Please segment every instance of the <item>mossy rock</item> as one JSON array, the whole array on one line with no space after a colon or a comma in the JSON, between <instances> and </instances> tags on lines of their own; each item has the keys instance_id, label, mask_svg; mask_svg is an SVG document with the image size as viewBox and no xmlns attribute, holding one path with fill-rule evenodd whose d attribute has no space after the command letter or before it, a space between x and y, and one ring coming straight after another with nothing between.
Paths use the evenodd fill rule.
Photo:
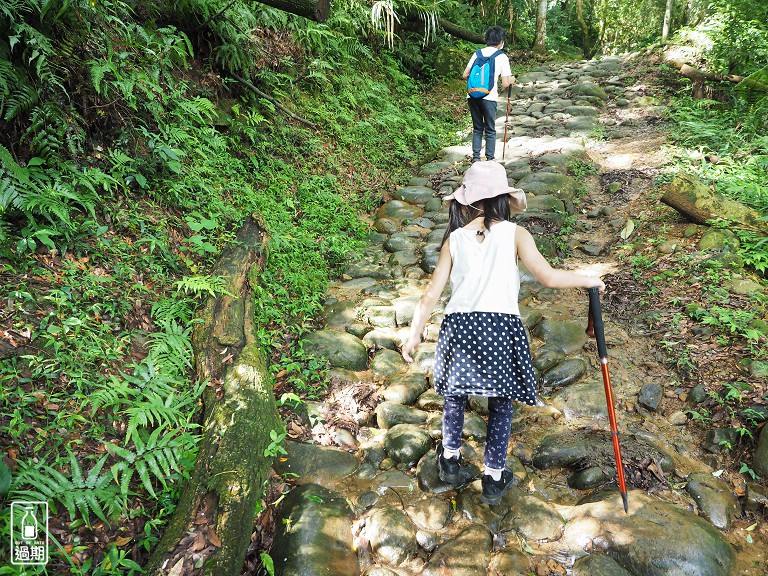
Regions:
<instances>
[{"instance_id":1,"label":"mossy rock","mask_svg":"<svg viewBox=\"0 0 768 576\"><path fill-rule=\"evenodd\" d=\"M460 78L465 68L470 56L465 51L450 47L444 47L439 50L435 59L434 70L438 77L445 78Z\"/></svg>"}]
</instances>

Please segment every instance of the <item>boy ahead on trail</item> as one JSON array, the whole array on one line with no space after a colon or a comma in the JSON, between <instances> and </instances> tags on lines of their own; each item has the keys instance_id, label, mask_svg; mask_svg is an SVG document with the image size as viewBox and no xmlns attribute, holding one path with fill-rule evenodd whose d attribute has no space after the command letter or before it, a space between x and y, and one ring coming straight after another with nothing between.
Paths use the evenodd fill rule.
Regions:
<instances>
[{"instance_id":1,"label":"boy ahead on trail","mask_svg":"<svg viewBox=\"0 0 768 576\"><path fill-rule=\"evenodd\" d=\"M422 332L448 280L452 291L439 332L434 368L435 391L444 396L442 440L436 451L439 476L446 483L459 485L460 453L465 406L469 395L487 396L489 412L481 500L495 506L513 482L513 473L505 468L514 399L530 405L535 404L535 379L528 341L519 313L518 297L520 285L518 258L542 285L552 288L606 288L599 278L553 268L539 252L531 234L523 228L509 221L509 216L526 210L525 191L509 187L505 168L497 162L477 162L465 172L463 184L444 200L451 200L448 226L435 270L415 310L408 339L401 348L405 361L412 362L411 352L420 344Z\"/></svg>"},{"instance_id":2,"label":"boy ahead on trail","mask_svg":"<svg viewBox=\"0 0 768 576\"><path fill-rule=\"evenodd\" d=\"M507 55L501 52L505 41L505 32L500 26L492 26L487 30L485 35L486 47L473 53L463 73L463 78L468 80L468 90L467 99L473 125L473 132L472 143L473 153L472 162L481 160L481 150L484 137L486 160L493 160L495 155L496 135L496 115L498 96L498 77L501 77L502 88L506 90L514 81ZM474 78L483 74L474 65L478 57L482 59L493 59L493 64L487 67L488 72L492 69L492 77L488 79L487 94L484 89L477 90Z\"/></svg>"}]
</instances>

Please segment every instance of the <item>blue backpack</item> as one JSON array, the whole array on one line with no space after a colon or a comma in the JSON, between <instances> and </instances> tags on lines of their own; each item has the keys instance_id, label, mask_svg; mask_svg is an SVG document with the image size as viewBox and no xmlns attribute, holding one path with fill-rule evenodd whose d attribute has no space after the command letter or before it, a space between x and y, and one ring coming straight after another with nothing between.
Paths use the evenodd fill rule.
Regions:
<instances>
[{"instance_id":1,"label":"blue backpack","mask_svg":"<svg viewBox=\"0 0 768 576\"><path fill-rule=\"evenodd\" d=\"M477 50L475 60L471 68L467 81L467 91L470 97L475 98L483 98L488 95L494 86L496 77L495 70L495 59L502 51L498 50L488 57L482 55L482 50Z\"/></svg>"}]
</instances>

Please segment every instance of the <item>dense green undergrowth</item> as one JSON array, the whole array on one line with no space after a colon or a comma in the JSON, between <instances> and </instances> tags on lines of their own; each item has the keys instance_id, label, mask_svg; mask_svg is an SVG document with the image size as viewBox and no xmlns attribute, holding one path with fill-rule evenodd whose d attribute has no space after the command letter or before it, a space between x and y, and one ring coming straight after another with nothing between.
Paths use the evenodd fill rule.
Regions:
<instances>
[{"instance_id":1,"label":"dense green undergrowth","mask_svg":"<svg viewBox=\"0 0 768 576\"><path fill-rule=\"evenodd\" d=\"M355 15L341 14L350 21L316 25L280 12L235 2L223 17L209 20L220 7L201 1L172 9L162 4L38 2L17 0L13 8L0 10L0 26L11 40L0 45L2 139L0 143L0 292L2 329L11 347L0 356L0 425L3 429L0 498L50 501L52 554L48 573L105 574L137 571L172 509L196 452L200 396L207 383L193 380L191 338L195 313L204 299L221 292L223 283L208 272L217 256L233 240L242 220L254 213L270 237L256 290L258 338L272 357L274 373L286 373L299 394L318 395L324 384L323 366L301 352L300 336L311 329L327 284L368 232L358 215L371 210L392 187L405 181L419 157L452 139L456 120L425 97L425 86L403 72L394 54L360 44L350 34ZM3 505L0 532L9 533L9 509ZM21 568L2 566L0 574L18 574ZM279 106L289 109L306 122L290 118ZM263 93L257 94L235 74Z\"/></svg>"}]
</instances>

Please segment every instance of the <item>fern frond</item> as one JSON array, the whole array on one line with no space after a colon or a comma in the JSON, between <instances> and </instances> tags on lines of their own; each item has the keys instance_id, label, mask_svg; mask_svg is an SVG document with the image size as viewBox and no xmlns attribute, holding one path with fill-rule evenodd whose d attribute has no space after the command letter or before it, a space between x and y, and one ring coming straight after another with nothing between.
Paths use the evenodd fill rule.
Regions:
<instances>
[{"instance_id":1,"label":"fern frond","mask_svg":"<svg viewBox=\"0 0 768 576\"><path fill-rule=\"evenodd\" d=\"M117 504L117 488L111 485L111 475L100 473L109 455L103 455L85 478L77 457L69 450L70 477L69 478L51 466L41 465L36 468L28 468L19 475L18 484L29 485L31 489L13 491L14 497L28 497L60 502L67 509L71 521L79 515L89 527L91 512L105 522L109 523L105 509L111 515L121 506Z\"/></svg>"},{"instance_id":2,"label":"fern frond","mask_svg":"<svg viewBox=\"0 0 768 576\"><path fill-rule=\"evenodd\" d=\"M63 199L73 199L77 197L71 190L67 190L68 186L61 182L56 182L52 185L41 189L30 189L24 196L23 205L19 207L32 218L35 215L41 215L47 219L53 224L62 224L67 228L71 227L70 211L68 205Z\"/></svg>"},{"instance_id":3,"label":"fern frond","mask_svg":"<svg viewBox=\"0 0 768 576\"><path fill-rule=\"evenodd\" d=\"M116 413L121 405L131 403L137 393L132 387L127 378L120 378L111 374L109 380L101 385L100 389L93 392L87 396L87 401L91 406L91 417L101 408L113 408ZM121 376L126 376L122 372Z\"/></svg>"},{"instance_id":4,"label":"fern frond","mask_svg":"<svg viewBox=\"0 0 768 576\"><path fill-rule=\"evenodd\" d=\"M18 196L18 191L9 178L0 179L0 215L2 215L8 208L16 203Z\"/></svg>"},{"instance_id":5,"label":"fern frond","mask_svg":"<svg viewBox=\"0 0 768 576\"><path fill-rule=\"evenodd\" d=\"M105 90L102 86L102 83L107 73L111 73L117 78L116 68L112 62L108 61L89 60L87 63L93 88L100 96L104 96Z\"/></svg>"},{"instance_id":6,"label":"fern frond","mask_svg":"<svg viewBox=\"0 0 768 576\"><path fill-rule=\"evenodd\" d=\"M39 94L35 88L26 83L22 83L17 85L8 97L3 102L4 115L3 117L6 121L10 121L32 109L39 101Z\"/></svg>"},{"instance_id":7,"label":"fern frond","mask_svg":"<svg viewBox=\"0 0 768 576\"><path fill-rule=\"evenodd\" d=\"M29 116L29 124L23 135L23 139L28 142L34 153L44 158L51 158L60 156L69 127L63 116L61 107L50 101L34 107Z\"/></svg>"},{"instance_id":8,"label":"fern frond","mask_svg":"<svg viewBox=\"0 0 768 576\"><path fill-rule=\"evenodd\" d=\"M142 395L153 393L163 396L173 393L175 391L176 375L165 373L157 370L151 358L147 358L146 360L135 367L133 376L124 375L125 379L129 380Z\"/></svg>"},{"instance_id":9,"label":"fern frond","mask_svg":"<svg viewBox=\"0 0 768 576\"><path fill-rule=\"evenodd\" d=\"M156 428L144 442L141 434L133 435L134 450L108 443L105 445L108 451L122 460L113 465L111 470L115 481L119 481L121 493L124 497L128 495L130 480L133 476L134 472L138 473L144 487L151 495L156 496L150 476L150 472L163 486L167 486L167 481L174 472L182 473L178 462L184 454L192 450L200 438L178 429L171 430L166 432L164 428Z\"/></svg>"},{"instance_id":10,"label":"fern frond","mask_svg":"<svg viewBox=\"0 0 768 576\"><path fill-rule=\"evenodd\" d=\"M165 298L153 304L151 308L151 316L156 325L165 328L171 321L176 321L183 325L191 323L195 313L194 304L189 298L176 296Z\"/></svg>"},{"instance_id":11,"label":"fern frond","mask_svg":"<svg viewBox=\"0 0 768 576\"><path fill-rule=\"evenodd\" d=\"M189 325L185 328L179 325L174 319L165 325L165 330L151 334L148 340L148 358L158 369L174 374L183 374L191 365L192 356L191 335L193 326Z\"/></svg>"},{"instance_id":12,"label":"fern frond","mask_svg":"<svg viewBox=\"0 0 768 576\"><path fill-rule=\"evenodd\" d=\"M12 24L18 19L20 20L25 12L31 12L32 10L28 3L22 0L7 0L0 4L0 14Z\"/></svg>"},{"instance_id":13,"label":"fern frond","mask_svg":"<svg viewBox=\"0 0 768 576\"><path fill-rule=\"evenodd\" d=\"M128 424L126 436L133 439L140 428L169 426L173 427L178 426L181 421L185 419L183 408L190 402L177 403L175 394L171 393L166 398L154 393L150 393L123 412L128 416Z\"/></svg>"},{"instance_id":14,"label":"fern frond","mask_svg":"<svg viewBox=\"0 0 768 576\"><path fill-rule=\"evenodd\" d=\"M180 280L175 283L177 293L182 291L186 294L192 294L196 296L207 295L213 297L220 295L227 295L233 297L235 295L227 290L227 282L226 278L219 276L209 276L198 275L194 276L185 276Z\"/></svg>"}]
</instances>

